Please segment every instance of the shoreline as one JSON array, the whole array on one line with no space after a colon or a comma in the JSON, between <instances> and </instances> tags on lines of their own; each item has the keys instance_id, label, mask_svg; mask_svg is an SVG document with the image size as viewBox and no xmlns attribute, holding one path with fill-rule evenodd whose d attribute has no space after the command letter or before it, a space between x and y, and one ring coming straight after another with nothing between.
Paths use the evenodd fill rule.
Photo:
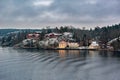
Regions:
<instances>
[{"instance_id":1,"label":"shoreline","mask_svg":"<svg viewBox=\"0 0 120 80\"><path fill-rule=\"evenodd\" d=\"M86 51L84 50L89 51L107 51L116 52L120 52L120 50L114 50L102 49L82 49L70 48L71 49L67 48L32 48L34 47L28 48L18 48L12 47L15 49L23 49L30 50L28 49L35 50L77 50Z\"/></svg>"}]
</instances>

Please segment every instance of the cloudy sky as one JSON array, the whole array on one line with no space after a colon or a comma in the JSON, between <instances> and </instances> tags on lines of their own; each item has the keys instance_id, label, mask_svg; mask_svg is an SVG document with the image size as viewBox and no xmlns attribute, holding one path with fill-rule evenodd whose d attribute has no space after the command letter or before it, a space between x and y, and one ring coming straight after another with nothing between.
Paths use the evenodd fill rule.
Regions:
<instances>
[{"instance_id":1,"label":"cloudy sky","mask_svg":"<svg viewBox=\"0 0 120 80\"><path fill-rule=\"evenodd\" d=\"M51 26L56 27L54 26L68 25L72 25L76 27L85 27L87 28L99 26L105 26L115 24L120 22L120 7L119 9L120 4L120 0L0 0L0 28L42 28L46 26Z\"/></svg>"}]
</instances>

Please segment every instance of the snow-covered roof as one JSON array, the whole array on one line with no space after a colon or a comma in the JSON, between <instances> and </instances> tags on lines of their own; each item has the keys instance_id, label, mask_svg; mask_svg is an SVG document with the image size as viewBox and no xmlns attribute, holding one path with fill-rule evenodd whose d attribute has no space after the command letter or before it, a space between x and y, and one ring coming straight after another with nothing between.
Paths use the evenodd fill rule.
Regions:
<instances>
[{"instance_id":1,"label":"snow-covered roof","mask_svg":"<svg viewBox=\"0 0 120 80\"><path fill-rule=\"evenodd\" d=\"M53 35L58 36L63 34L55 33L53 33L55 32L51 33L45 35L47 36Z\"/></svg>"},{"instance_id":2,"label":"snow-covered roof","mask_svg":"<svg viewBox=\"0 0 120 80\"><path fill-rule=\"evenodd\" d=\"M91 44L91 46L99 46L99 44L95 41L94 40Z\"/></svg>"},{"instance_id":3,"label":"snow-covered roof","mask_svg":"<svg viewBox=\"0 0 120 80\"><path fill-rule=\"evenodd\" d=\"M67 32L62 33L65 35L71 35L73 33Z\"/></svg>"},{"instance_id":4,"label":"snow-covered roof","mask_svg":"<svg viewBox=\"0 0 120 80\"><path fill-rule=\"evenodd\" d=\"M112 39L112 40L107 43L110 44L118 39L119 38L114 38L116 39ZM119 39L120 41L120 36Z\"/></svg>"}]
</instances>

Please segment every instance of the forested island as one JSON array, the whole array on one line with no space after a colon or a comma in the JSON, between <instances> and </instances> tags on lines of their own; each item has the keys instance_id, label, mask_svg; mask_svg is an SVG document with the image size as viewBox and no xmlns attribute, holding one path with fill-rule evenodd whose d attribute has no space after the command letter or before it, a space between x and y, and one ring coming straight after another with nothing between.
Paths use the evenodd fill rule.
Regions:
<instances>
[{"instance_id":1,"label":"forested island","mask_svg":"<svg viewBox=\"0 0 120 80\"><path fill-rule=\"evenodd\" d=\"M32 35L32 39L36 38L35 39L35 41L37 36L37 41L38 42L34 43L38 46L38 45L35 43L39 43L38 41L43 41L48 40L48 36L49 36L49 40L50 42L50 38L57 38L57 39L59 42L65 40L63 41L70 42L74 42L79 44L79 46L88 46L93 42L91 41L96 41L100 46L100 47L105 49L109 46L108 45L113 47L115 51L116 50L120 50L120 24L116 24L111 26L99 27L100 26L93 28L95 29L85 29L85 27L81 29L79 28L74 27L76 26L64 26L52 28L50 26L42 29L0 29L0 40L1 46L15 46L15 45L20 43L24 40L27 39L31 39L30 34L39 34L38 36L34 35ZM66 36L66 32L68 34L69 32L69 35ZM68 36L72 34L72 36L68 37ZM47 34L47 38L46 36ZM52 33L54 34L51 34Z\"/></svg>"}]
</instances>

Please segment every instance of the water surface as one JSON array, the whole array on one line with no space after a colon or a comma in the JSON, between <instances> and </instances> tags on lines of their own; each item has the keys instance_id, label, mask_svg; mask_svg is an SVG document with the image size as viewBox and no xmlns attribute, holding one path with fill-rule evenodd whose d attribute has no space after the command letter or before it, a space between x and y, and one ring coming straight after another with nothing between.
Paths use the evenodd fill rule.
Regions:
<instances>
[{"instance_id":1,"label":"water surface","mask_svg":"<svg viewBox=\"0 0 120 80\"><path fill-rule=\"evenodd\" d=\"M57 51L51 50L46 51L44 50L29 50L19 49L5 48L1 48L0 46L0 80L120 80L120 53L118 52L97 51L86 51L72 50L64 51L66 50L61 50Z\"/></svg>"}]
</instances>

